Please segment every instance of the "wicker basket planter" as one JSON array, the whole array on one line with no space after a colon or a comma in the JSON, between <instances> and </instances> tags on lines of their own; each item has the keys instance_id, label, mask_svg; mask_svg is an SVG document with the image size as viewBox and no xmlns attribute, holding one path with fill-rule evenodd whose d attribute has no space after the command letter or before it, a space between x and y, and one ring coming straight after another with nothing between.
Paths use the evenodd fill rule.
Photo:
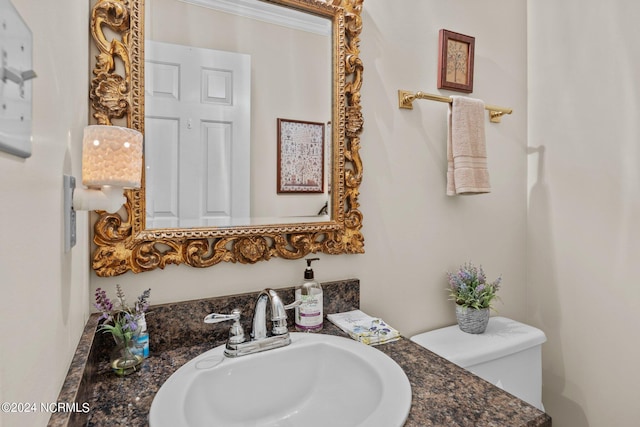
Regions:
<instances>
[{"instance_id":1,"label":"wicker basket planter","mask_svg":"<svg viewBox=\"0 0 640 427\"><path fill-rule=\"evenodd\" d=\"M489 319L489 308L482 309L478 309L466 307L456 304L456 315L459 327L463 332L474 334L482 334L486 329Z\"/></svg>"}]
</instances>

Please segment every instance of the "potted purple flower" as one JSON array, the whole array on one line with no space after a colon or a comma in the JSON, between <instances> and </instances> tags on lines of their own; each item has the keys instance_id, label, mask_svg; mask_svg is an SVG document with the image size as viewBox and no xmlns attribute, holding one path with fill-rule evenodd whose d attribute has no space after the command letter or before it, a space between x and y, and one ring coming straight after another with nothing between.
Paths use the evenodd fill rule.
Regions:
<instances>
[{"instance_id":1,"label":"potted purple flower","mask_svg":"<svg viewBox=\"0 0 640 427\"><path fill-rule=\"evenodd\" d=\"M141 294L132 307L128 305L120 285L116 285L116 293L117 299L115 304L108 298L105 291L100 288L96 288L94 307L98 309L102 314L99 319L100 323L98 329L104 333L110 333L116 343L116 347L111 356L111 367L116 374L122 376L136 371L143 360L142 352L137 347L138 337L142 329L141 324L144 320L144 315L149 306L148 301L150 294L150 288Z\"/></svg>"},{"instance_id":2,"label":"potted purple flower","mask_svg":"<svg viewBox=\"0 0 640 427\"><path fill-rule=\"evenodd\" d=\"M500 300L496 293L499 289L501 281L501 276L492 282L487 281L482 266L477 267L470 262L464 264L455 272L448 272L449 286L449 299L455 301L456 305L456 316L460 329L465 332L475 334L482 334L486 329L489 318L489 310L493 308L492 304L495 299Z\"/></svg>"}]
</instances>

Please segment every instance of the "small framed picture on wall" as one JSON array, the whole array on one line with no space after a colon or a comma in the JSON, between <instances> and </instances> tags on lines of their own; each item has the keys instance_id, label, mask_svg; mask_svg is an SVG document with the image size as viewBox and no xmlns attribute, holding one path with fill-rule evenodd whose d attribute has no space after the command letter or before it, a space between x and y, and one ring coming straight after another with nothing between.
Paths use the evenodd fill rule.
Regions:
<instances>
[{"instance_id":1,"label":"small framed picture on wall","mask_svg":"<svg viewBox=\"0 0 640 427\"><path fill-rule=\"evenodd\" d=\"M439 33L438 83L438 89L447 89L456 91L469 93L473 92L474 57L475 41L474 37L461 34L447 30L441 29Z\"/></svg>"},{"instance_id":2,"label":"small framed picture on wall","mask_svg":"<svg viewBox=\"0 0 640 427\"><path fill-rule=\"evenodd\" d=\"M293 120L278 118L277 123L278 154L277 165L277 193L322 193L324 189L324 165L325 127L324 123Z\"/></svg>"}]
</instances>

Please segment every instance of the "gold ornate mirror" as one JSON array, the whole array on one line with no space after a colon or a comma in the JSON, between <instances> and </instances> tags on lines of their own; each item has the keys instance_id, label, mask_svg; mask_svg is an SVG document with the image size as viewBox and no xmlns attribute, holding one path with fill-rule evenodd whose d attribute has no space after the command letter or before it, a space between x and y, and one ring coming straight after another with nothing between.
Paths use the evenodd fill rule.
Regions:
<instances>
[{"instance_id":1,"label":"gold ornate mirror","mask_svg":"<svg viewBox=\"0 0 640 427\"><path fill-rule=\"evenodd\" d=\"M98 276L117 276L130 270L136 273L164 267L168 264L187 264L194 267L208 267L221 262L253 263L273 257L296 259L318 252L330 254L363 253L362 218L358 201L362 172L362 162L359 155L360 135L363 124L360 101L363 66L359 56L362 0L260 0L284 8L327 19L330 23L331 65L331 98L330 124L327 128L328 163L327 183L328 211L327 220L316 220L289 222L282 220L264 223L257 221L240 225L200 226L185 228L148 228L145 188L126 192L127 202L118 214L100 212L94 227L94 242L97 247L93 254L92 266ZM145 24L144 0L97 0L92 10L90 29L97 51L90 91L90 99L94 119L99 124L121 124L145 132ZM263 142L276 144L276 135L263 137ZM145 145L153 143L146 134ZM198 3L211 0L190 0ZM218 0L224 3L235 4L226 0ZM248 0L236 0L242 4Z\"/></svg>"}]
</instances>

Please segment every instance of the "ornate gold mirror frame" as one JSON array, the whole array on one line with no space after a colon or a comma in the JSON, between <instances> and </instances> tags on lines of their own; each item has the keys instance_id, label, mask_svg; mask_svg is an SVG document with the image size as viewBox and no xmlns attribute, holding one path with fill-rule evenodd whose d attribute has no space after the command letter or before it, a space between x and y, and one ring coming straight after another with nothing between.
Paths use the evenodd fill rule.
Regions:
<instances>
[{"instance_id":1,"label":"ornate gold mirror frame","mask_svg":"<svg viewBox=\"0 0 640 427\"><path fill-rule=\"evenodd\" d=\"M222 261L247 264L276 257L299 259L311 253L343 254L364 252L364 240L361 233L362 219L358 200L363 168L359 153L363 122L360 101L363 66L359 56L359 37L362 25L361 16L362 0L267 0L272 2L329 18L332 22L334 54L333 87L333 131L332 216L329 222L232 227L173 229L145 229L145 189L127 191L126 214L100 212L94 227L94 242L97 247L93 254L92 266L98 276L117 276L130 270L136 273L164 267L168 264L187 264L194 267L210 267ZM90 98L94 118L98 124L112 125L114 120L126 122L126 126L144 132L144 0L97 0L92 10L90 26L91 35L98 51L91 81Z\"/></svg>"}]
</instances>

